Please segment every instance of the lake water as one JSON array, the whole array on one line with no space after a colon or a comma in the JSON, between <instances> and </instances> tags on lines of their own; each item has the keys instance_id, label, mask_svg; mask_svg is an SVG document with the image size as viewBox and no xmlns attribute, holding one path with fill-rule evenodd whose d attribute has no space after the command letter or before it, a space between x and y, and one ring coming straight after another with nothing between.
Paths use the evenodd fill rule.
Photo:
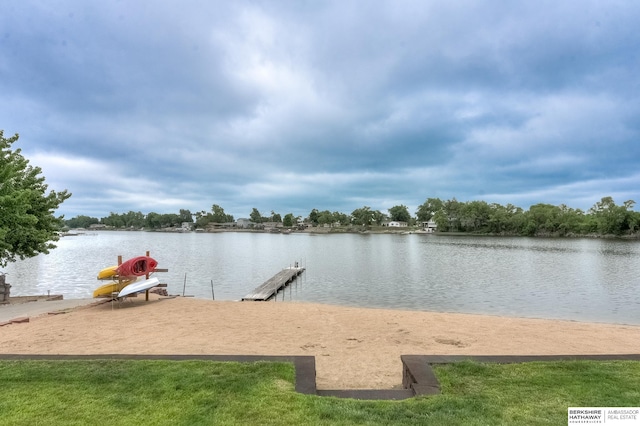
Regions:
<instances>
[{"instance_id":1,"label":"lake water","mask_svg":"<svg viewBox=\"0 0 640 426\"><path fill-rule=\"evenodd\" d=\"M5 268L12 295L63 294L65 298L88 298L102 282L95 280L99 270L117 263L117 256L122 255L124 260L149 252L159 263L159 268L167 268L170 272L155 275L168 285L169 293L192 295L199 298L212 298L212 282L216 300L238 300L281 269L298 262L307 269L294 284L276 298L275 303L292 300L351 306L485 314L631 324L640 324L640 242L596 239L558 239L378 234L341 234L335 235L239 233L202 233L98 232L90 234L62 238L51 253L15 263Z\"/></svg>"}]
</instances>

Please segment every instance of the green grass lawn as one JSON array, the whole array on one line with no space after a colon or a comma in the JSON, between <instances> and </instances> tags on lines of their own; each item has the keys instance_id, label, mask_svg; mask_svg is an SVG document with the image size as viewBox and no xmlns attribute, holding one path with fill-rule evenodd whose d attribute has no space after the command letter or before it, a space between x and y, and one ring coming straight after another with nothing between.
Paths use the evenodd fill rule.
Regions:
<instances>
[{"instance_id":1,"label":"green grass lawn","mask_svg":"<svg viewBox=\"0 0 640 426\"><path fill-rule=\"evenodd\" d=\"M378 424L488 425L503 424L566 424L568 406L640 406L640 362L624 361L581 361L541 362L503 365L468 362L436 366L435 370L442 386L442 394L401 401L359 401L297 394L294 389L295 370L292 364L267 362L245 363L193 361L88 360L66 361L0 361L0 425L154 425L259 424L290 425L325 424L329 425Z\"/></svg>"}]
</instances>

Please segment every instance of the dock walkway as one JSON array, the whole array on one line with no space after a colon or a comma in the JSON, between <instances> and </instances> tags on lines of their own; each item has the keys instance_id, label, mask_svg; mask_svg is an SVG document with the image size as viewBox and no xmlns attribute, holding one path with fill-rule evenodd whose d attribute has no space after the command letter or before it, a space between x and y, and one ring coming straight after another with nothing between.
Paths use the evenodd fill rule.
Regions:
<instances>
[{"instance_id":1,"label":"dock walkway","mask_svg":"<svg viewBox=\"0 0 640 426\"><path fill-rule=\"evenodd\" d=\"M249 294L242 298L242 301L265 301L276 295L279 290L286 287L290 283L305 270L305 268L299 267L290 267L282 270L255 289Z\"/></svg>"}]
</instances>

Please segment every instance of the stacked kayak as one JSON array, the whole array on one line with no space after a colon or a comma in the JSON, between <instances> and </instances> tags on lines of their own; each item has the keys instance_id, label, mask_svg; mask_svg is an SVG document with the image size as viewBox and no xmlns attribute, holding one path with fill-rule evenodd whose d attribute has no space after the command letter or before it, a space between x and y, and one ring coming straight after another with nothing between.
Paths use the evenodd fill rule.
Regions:
<instances>
[{"instance_id":1,"label":"stacked kayak","mask_svg":"<svg viewBox=\"0 0 640 426\"><path fill-rule=\"evenodd\" d=\"M122 297L147 290L158 285L159 281L157 278L139 280L139 277L144 276L154 272L158 264L156 260L148 256L140 256L128 260L119 265L112 266L102 269L98 274L97 279L102 280L110 279L113 281L97 288L93 293L93 298L106 297L112 298L116 294L120 297Z\"/></svg>"},{"instance_id":2,"label":"stacked kayak","mask_svg":"<svg viewBox=\"0 0 640 426\"><path fill-rule=\"evenodd\" d=\"M116 265L104 269L99 272L97 278L97 279L102 280L112 278L117 274L117 270L118 266Z\"/></svg>"},{"instance_id":3,"label":"stacked kayak","mask_svg":"<svg viewBox=\"0 0 640 426\"><path fill-rule=\"evenodd\" d=\"M154 277L149 279L130 284L125 287L119 292L118 297L124 297L136 293L140 292L145 291L158 285L159 283L159 279Z\"/></svg>"},{"instance_id":4,"label":"stacked kayak","mask_svg":"<svg viewBox=\"0 0 640 426\"><path fill-rule=\"evenodd\" d=\"M120 276L126 277L133 276L140 276L145 275L154 271L158 264L156 260L150 257L146 256L140 256L128 260L120 265L116 269L116 274Z\"/></svg>"},{"instance_id":5,"label":"stacked kayak","mask_svg":"<svg viewBox=\"0 0 640 426\"><path fill-rule=\"evenodd\" d=\"M110 297L115 293L118 293L131 284L138 280L136 279L129 279L118 282L120 281L115 281L101 286L94 290L93 294L93 298Z\"/></svg>"}]
</instances>

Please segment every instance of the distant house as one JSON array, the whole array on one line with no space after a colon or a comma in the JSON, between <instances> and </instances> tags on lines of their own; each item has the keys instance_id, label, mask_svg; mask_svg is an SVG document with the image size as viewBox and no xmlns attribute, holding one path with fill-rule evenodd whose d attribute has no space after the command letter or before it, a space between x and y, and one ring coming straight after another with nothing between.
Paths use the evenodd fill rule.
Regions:
<instances>
[{"instance_id":1,"label":"distant house","mask_svg":"<svg viewBox=\"0 0 640 426\"><path fill-rule=\"evenodd\" d=\"M182 222L181 224L181 228L183 232L187 232L192 230L194 225L193 222Z\"/></svg>"},{"instance_id":2,"label":"distant house","mask_svg":"<svg viewBox=\"0 0 640 426\"><path fill-rule=\"evenodd\" d=\"M246 218L238 218L236 222L236 227L244 229L245 228L249 228L253 227L253 223L250 219Z\"/></svg>"},{"instance_id":3,"label":"distant house","mask_svg":"<svg viewBox=\"0 0 640 426\"><path fill-rule=\"evenodd\" d=\"M422 222L422 228L427 232L432 233L436 231L437 229L437 225L435 221L431 220L430 221L426 221Z\"/></svg>"},{"instance_id":4,"label":"distant house","mask_svg":"<svg viewBox=\"0 0 640 426\"><path fill-rule=\"evenodd\" d=\"M387 222L383 222L383 226L394 227L407 227L408 225L408 223L407 222L399 221L389 221Z\"/></svg>"}]
</instances>

